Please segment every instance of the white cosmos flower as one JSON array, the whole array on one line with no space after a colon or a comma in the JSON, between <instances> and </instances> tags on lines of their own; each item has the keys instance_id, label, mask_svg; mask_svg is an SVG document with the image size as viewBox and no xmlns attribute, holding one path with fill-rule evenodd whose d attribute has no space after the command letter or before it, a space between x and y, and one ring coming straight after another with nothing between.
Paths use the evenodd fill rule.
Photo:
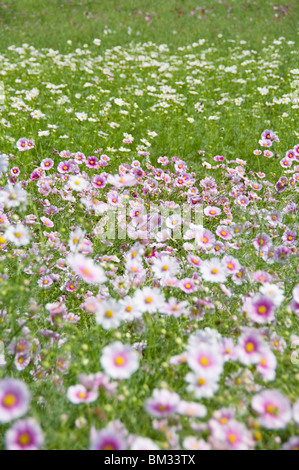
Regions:
<instances>
[{"instance_id":1,"label":"white cosmos flower","mask_svg":"<svg viewBox=\"0 0 299 470\"><path fill-rule=\"evenodd\" d=\"M143 287L145 288L136 290L134 297L136 307L142 312L154 313L158 311L164 304L164 295L159 291L161 290L157 288Z\"/></svg>"},{"instance_id":2,"label":"white cosmos flower","mask_svg":"<svg viewBox=\"0 0 299 470\"><path fill-rule=\"evenodd\" d=\"M71 175L67 183L67 184L71 189L79 192L85 189L87 189L86 188L88 184L87 180L82 176L78 175Z\"/></svg>"},{"instance_id":3,"label":"white cosmos flower","mask_svg":"<svg viewBox=\"0 0 299 470\"><path fill-rule=\"evenodd\" d=\"M207 281L208 282L213 282L224 283L226 282L226 278L227 272L226 267L222 261L217 258L213 258L209 260L204 260L199 268L201 272L203 280Z\"/></svg>"},{"instance_id":4,"label":"white cosmos flower","mask_svg":"<svg viewBox=\"0 0 299 470\"><path fill-rule=\"evenodd\" d=\"M170 256L164 255L166 256L163 256L159 259L155 259L152 268L152 270L155 276L159 279L167 277L172 277L176 275L179 269L179 265L175 258Z\"/></svg>"},{"instance_id":5,"label":"white cosmos flower","mask_svg":"<svg viewBox=\"0 0 299 470\"><path fill-rule=\"evenodd\" d=\"M120 306L115 300L111 299L108 301L100 301L96 313L96 320L97 324L101 325L103 329L109 330L107 329L115 328L119 326L121 322L120 311Z\"/></svg>"},{"instance_id":6,"label":"white cosmos flower","mask_svg":"<svg viewBox=\"0 0 299 470\"><path fill-rule=\"evenodd\" d=\"M260 287L260 291L263 295L268 297L272 300L276 307L279 307L286 297L283 295L284 291L276 285L274 284L269 283L265 283Z\"/></svg>"},{"instance_id":7,"label":"white cosmos flower","mask_svg":"<svg viewBox=\"0 0 299 470\"><path fill-rule=\"evenodd\" d=\"M18 224L9 226L4 234L4 238L12 243L17 247L23 246L27 245L30 241L30 235L28 229L21 224L19 222Z\"/></svg>"}]
</instances>

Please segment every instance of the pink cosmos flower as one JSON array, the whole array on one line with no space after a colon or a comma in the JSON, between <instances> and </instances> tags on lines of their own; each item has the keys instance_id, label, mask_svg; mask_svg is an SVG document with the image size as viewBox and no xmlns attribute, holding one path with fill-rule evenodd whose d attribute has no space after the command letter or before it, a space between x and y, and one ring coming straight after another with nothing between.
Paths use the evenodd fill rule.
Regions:
<instances>
[{"instance_id":1,"label":"pink cosmos flower","mask_svg":"<svg viewBox=\"0 0 299 470\"><path fill-rule=\"evenodd\" d=\"M16 143L16 145L19 151L25 151L34 148L34 144L31 140L24 138L20 138Z\"/></svg>"},{"instance_id":2,"label":"pink cosmos flower","mask_svg":"<svg viewBox=\"0 0 299 470\"><path fill-rule=\"evenodd\" d=\"M259 415L259 421L260 425L267 429L284 429L292 419L292 412L289 400L278 390L264 390L258 394L253 397L252 402L252 407L255 412Z\"/></svg>"},{"instance_id":3,"label":"pink cosmos flower","mask_svg":"<svg viewBox=\"0 0 299 470\"><path fill-rule=\"evenodd\" d=\"M275 320L275 305L273 301L269 297L257 294L252 298L247 298L243 306L243 310L246 312L248 317L254 322L260 324L271 322Z\"/></svg>"},{"instance_id":4,"label":"pink cosmos flower","mask_svg":"<svg viewBox=\"0 0 299 470\"><path fill-rule=\"evenodd\" d=\"M29 407L30 399L30 394L28 388L26 384L20 380L11 378L6 378L0 381L0 423L6 423L22 416L26 413Z\"/></svg>"},{"instance_id":5,"label":"pink cosmos flower","mask_svg":"<svg viewBox=\"0 0 299 470\"><path fill-rule=\"evenodd\" d=\"M219 207L213 206L209 206L204 209L204 211L205 215L209 217L213 217L217 216L221 214L221 209Z\"/></svg>"},{"instance_id":6,"label":"pink cosmos flower","mask_svg":"<svg viewBox=\"0 0 299 470\"><path fill-rule=\"evenodd\" d=\"M11 428L6 432L5 437L6 450L37 450L41 448L43 444L44 440L44 436L41 428L37 422L32 418L21 420L13 424Z\"/></svg>"},{"instance_id":7,"label":"pink cosmos flower","mask_svg":"<svg viewBox=\"0 0 299 470\"><path fill-rule=\"evenodd\" d=\"M266 349L264 353L262 355L257 365L257 369L260 373L264 381L272 381L274 380L276 376L276 372L277 362L276 357L273 352L269 349Z\"/></svg>"},{"instance_id":8,"label":"pink cosmos flower","mask_svg":"<svg viewBox=\"0 0 299 470\"><path fill-rule=\"evenodd\" d=\"M214 429L211 440L212 445L215 449L228 450L249 450L254 447L254 441L250 433L244 424L238 421L234 420L230 420L225 426L219 426Z\"/></svg>"},{"instance_id":9,"label":"pink cosmos flower","mask_svg":"<svg viewBox=\"0 0 299 470\"><path fill-rule=\"evenodd\" d=\"M168 416L177 412L179 407L180 399L178 394L174 392L171 392L166 389L158 390L160 389L154 389L152 398L146 400L145 408L147 412L154 416L158 418L168 417Z\"/></svg>"},{"instance_id":10,"label":"pink cosmos flower","mask_svg":"<svg viewBox=\"0 0 299 470\"><path fill-rule=\"evenodd\" d=\"M127 379L138 370L139 364L139 357L137 351L130 346L117 341L107 346L103 349L102 354L100 361L103 368L108 376L117 379Z\"/></svg>"},{"instance_id":11,"label":"pink cosmos flower","mask_svg":"<svg viewBox=\"0 0 299 470\"><path fill-rule=\"evenodd\" d=\"M92 284L100 284L105 282L107 278L104 271L101 267L96 265L91 258L88 258L80 254L73 255L75 256L70 255L66 258L69 265L72 269L81 279L87 283Z\"/></svg>"},{"instance_id":12,"label":"pink cosmos flower","mask_svg":"<svg viewBox=\"0 0 299 470\"><path fill-rule=\"evenodd\" d=\"M238 343L236 349L237 355L240 362L245 365L258 364L261 360L267 349L267 347L263 339L262 339L260 331L256 329L243 328L243 332L239 338Z\"/></svg>"},{"instance_id":13,"label":"pink cosmos flower","mask_svg":"<svg viewBox=\"0 0 299 470\"><path fill-rule=\"evenodd\" d=\"M54 224L49 218L45 217L41 217L40 219L45 226L52 228L54 225Z\"/></svg>"},{"instance_id":14,"label":"pink cosmos flower","mask_svg":"<svg viewBox=\"0 0 299 470\"><path fill-rule=\"evenodd\" d=\"M100 450L111 451L126 450L128 446L126 436L122 428L121 428L113 422L108 424L104 429L98 431L94 428L91 429L90 436L90 450Z\"/></svg>"},{"instance_id":15,"label":"pink cosmos flower","mask_svg":"<svg viewBox=\"0 0 299 470\"><path fill-rule=\"evenodd\" d=\"M80 384L72 386L68 387L67 396L68 400L73 404L90 403L91 403L97 400L98 396L98 391L96 390L89 390L84 386Z\"/></svg>"}]
</instances>

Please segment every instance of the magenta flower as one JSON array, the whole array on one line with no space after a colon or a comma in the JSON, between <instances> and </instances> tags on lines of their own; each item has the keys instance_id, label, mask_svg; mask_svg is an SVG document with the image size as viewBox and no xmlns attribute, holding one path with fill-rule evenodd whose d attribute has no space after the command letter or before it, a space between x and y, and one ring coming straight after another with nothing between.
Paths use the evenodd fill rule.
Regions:
<instances>
[{"instance_id":1,"label":"magenta flower","mask_svg":"<svg viewBox=\"0 0 299 470\"><path fill-rule=\"evenodd\" d=\"M29 407L30 399L30 394L28 388L26 384L20 380L11 378L4 378L0 383L0 422L5 423L20 417L24 415L27 411Z\"/></svg>"},{"instance_id":2,"label":"magenta flower","mask_svg":"<svg viewBox=\"0 0 299 470\"><path fill-rule=\"evenodd\" d=\"M44 440L44 436L41 428L37 422L32 418L28 418L14 423L12 427L6 432L5 437L6 450L36 450L40 449L43 444Z\"/></svg>"},{"instance_id":3,"label":"magenta flower","mask_svg":"<svg viewBox=\"0 0 299 470\"><path fill-rule=\"evenodd\" d=\"M164 418L178 411L180 400L179 395L174 392L171 392L165 389L160 390L158 389L154 389L152 398L147 399L145 407L147 412L154 416L158 418Z\"/></svg>"},{"instance_id":4,"label":"magenta flower","mask_svg":"<svg viewBox=\"0 0 299 470\"><path fill-rule=\"evenodd\" d=\"M257 294L252 298L247 298L244 304L243 308L249 318L254 322L260 324L271 322L275 320L275 305L273 301L268 297L258 294Z\"/></svg>"}]
</instances>

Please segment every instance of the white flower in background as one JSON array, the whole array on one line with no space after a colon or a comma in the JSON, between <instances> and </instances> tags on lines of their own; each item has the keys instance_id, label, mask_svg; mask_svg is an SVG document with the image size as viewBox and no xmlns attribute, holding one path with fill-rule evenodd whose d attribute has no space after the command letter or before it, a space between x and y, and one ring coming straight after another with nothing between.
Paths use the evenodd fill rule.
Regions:
<instances>
[{"instance_id":1,"label":"white flower in background","mask_svg":"<svg viewBox=\"0 0 299 470\"><path fill-rule=\"evenodd\" d=\"M0 176L1 176L3 172L7 172L8 168L9 159L8 155L4 154L0 154Z\"/></svg>"},{"instance_id":2,"label":"white flower in background","mask_svg":"<svg viewBox=\"0 0 299 470\"><path fill-rule=\"evenodd\" d=\"M87 119L88 116L87 115L85 112L80 113L76 112L75 114L79 121L83 121Z\"/></svg>"},{"instance_id":3,"label":"white flower in background","mask_svg":"<svg viewBox=\"0 0 299 470\"><path fill-rule=\"evenodd\" d=\"M27 245L30 241L30 239L29 230L21 224L19 222L18 224L9 226L4 234L4 238L12 243L17 247L23 246Z\"/></svg>"},{"instance_id":4,"label":"white flower in background","mask_svg":"<svg viewBox=\"0 0 299 470\"><path fill-rule=\"evenodd\" d=\"M93 42L93 44L97 45L95 46L100 46L101 45L101 41L102 40L98 39L95 38Z\"/></svg>"},{"instance_id":5,"label":"white flower in background","mask_svg":"<svg viewBox=\"0 0 299 470\"><path fill-rule=\"evenodd\" d=\"M67 183L67 186L71 188L72 190L80 192L81 191L86 189L88 185L88 183L86 179L82 176L78 175L71 175Z\"/></svg>"}]
</instances>

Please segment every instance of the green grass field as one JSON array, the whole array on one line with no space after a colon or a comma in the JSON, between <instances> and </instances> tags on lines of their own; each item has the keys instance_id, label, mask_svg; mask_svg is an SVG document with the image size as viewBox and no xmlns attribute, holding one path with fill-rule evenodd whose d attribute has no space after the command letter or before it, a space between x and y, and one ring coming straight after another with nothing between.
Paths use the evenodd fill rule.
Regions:
<instances>
[{"instance_id":1,"label":"green grass field","mask_svg":"<svg viewBox=\"0 0 299 470\"><path fill-rule=\"evenodd\" d=\"M197 450L294 449L299 447L299 272L298 255L299 129L298 0L283 6L266 1L166 1L59 1L7 0L0 5L0 449L128 449ZM184 231L179 237L173 225L181 223ZM110 235L115 222L119 231Z\"/></svg>"}]
</instances>

